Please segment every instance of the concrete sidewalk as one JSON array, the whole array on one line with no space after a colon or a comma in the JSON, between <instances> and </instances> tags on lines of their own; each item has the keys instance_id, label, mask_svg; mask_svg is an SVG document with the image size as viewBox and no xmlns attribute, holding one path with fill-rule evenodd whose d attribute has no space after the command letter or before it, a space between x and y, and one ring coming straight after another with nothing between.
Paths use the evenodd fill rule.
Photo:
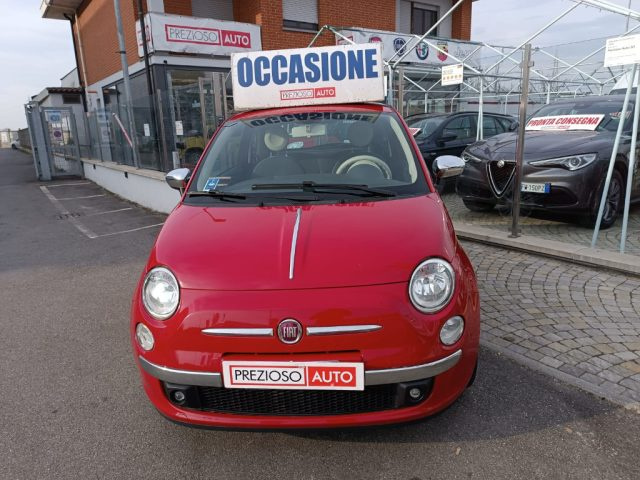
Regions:
<instances>
[{"instance_id":1,"label":"concrete sidewalk","mask_svg":"<svg viewBox=\"0 0 640 480\"><path fill-rule=\"evenodd\" d=\"M454 223L459 238L477 241L503 247L526 251L595 267L611 269L640 276L640 204L631 206L625 253L619 254L621 234L622 215L610 229L600 231L596 248L590 248L593 230L577 224L575 218L563 217L538 212L534 214L523 209L520 221L522 235L516 239L509 238L511 226L511 213L497 209L487 212L472 212L464 206L461 199L454 193L446 193L442 198Z\"/></svg>"},{"instance_id":2,"label":"concrete sidewalk","mask_svg":"<svg viewBox=\"0 0 640 480\"><path fill-rule=\"evenodd\" d=\"M483 344L535 369L540 370L619 404L638 407L640 400L640 278L596 269L522 252L517 252L466 241L463 244L477 271L482 311L482 339Z\"/></svg>"}]
</instances>

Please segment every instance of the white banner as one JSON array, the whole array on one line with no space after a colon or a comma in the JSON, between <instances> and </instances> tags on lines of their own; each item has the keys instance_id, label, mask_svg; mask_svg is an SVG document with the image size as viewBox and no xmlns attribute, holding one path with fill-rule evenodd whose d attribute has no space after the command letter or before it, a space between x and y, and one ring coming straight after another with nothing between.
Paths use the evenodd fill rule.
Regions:
<instances>
[{"instance_id":1,"label":"white banner","mask_svg":"<svg viewBox=\"0 0 640 480\"><path fill-rule=\"evenodd\" d=\"M464 79L464 68L463 64L454 64L456 65L442 66L441 81L442 86L449 86L462 84Z\"/></svg>"},{"instance_id":2,"label":"white banner","mask_svg":"<svg viewBox=\"0 0 640 480\"><path fill-rule=\"evenodd\" d=\"M302 105L330 104L373 101L380 101L384 99L382 64L380 45L369 44L296 49L232 54L232 70L234 109L253 109Z\"/></svg>"},{"instance_id":3,"label":"white banner","mask_svg":"<svg viewBox=\"0 0 640 480\"><path fill-rule=\"evenodd\" d=\"M604 67L611 67L631 64L640 63L640 35L629 35L631 36L620 37L607 39L605 52Z\"/></svg>"},{"instance_id":4,"label":"white banner","mask_svg":"<svg viewBox=\"0 0 640 480\"><path fill-rule=\"evenodd\" d=\"M604 114L592 114L588 115L567 115L553 116L535 117L529 120L526 126L526 131L556 131L583 130L594 131L604 118Z\"/></svg>"},{"instance_id":5,"label":"white banner","mask_svg":"<svg viewBox=\"0 0 640 480\"><path fill-rule=\"evenodd\" d=\"M338 32L356 44L373 43L380 43L384 46L382 52L383 58L386 62L393 57L393 62L401 57L402 53L409 52L402 62L438 65L447 65L459 63L474 51L477 45L464 42L434 38L426 38L430 45L425 41L418 43L413 35L398 34L394 32L378 31L369 31L345 29ZM336 35L336 44L341 45L350 43ZM475 61L468 59L467 63L477 66ZM451 58L450 54L455 55L459 60ZM398 56L393 55L399 50Z\"/></svg>"},{"instance_id":6,"label":"white banner","mask_svg":"<svg viewBox=\"0 0 640 480\"><path fill-rule=\"evenodd\" d=\"M228 55L235 52L261 50L261 40L260 27L253 24L225 21L207 18L202 18L156 13L147 13L145 17L145 22L148 52L152 53L157 51L201 54L208 55ZM136 32L139 56L143 57L142 38L139 20L136 24Z\"/></svg>"}]
</instances>

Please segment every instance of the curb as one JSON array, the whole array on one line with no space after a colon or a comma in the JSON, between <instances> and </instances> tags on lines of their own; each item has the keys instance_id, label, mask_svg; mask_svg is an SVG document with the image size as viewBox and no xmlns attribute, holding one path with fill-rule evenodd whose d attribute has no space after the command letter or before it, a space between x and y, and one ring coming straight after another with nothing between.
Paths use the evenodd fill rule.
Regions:
<instances>
[{"instance_id":1,"label":"curb","mask_svg":"<svg viewBox=\"0 0 640 480\"><path fill-rule=\"evenodd\" d=\"M497 345L489 341L483 339L479 342L483 346L517 362L532 370L548 375L570 385L581 389L587 392L638 414L640 414L640 402L617 395L611 393L597 386L585 381L533 360L527 357L512 351L507 348Z\"/></svg>"},{"instance_id":2,"label":"curb","mask_svg":"<svg viewBox=\"0 0 640 480\"><path fill-rule=\"evenodd\" d=\"M625 254L584 246L567 244L567 243L527 236L523 236L516 238L510 238L508 232L503 232L467 224L458 224L454 222L455 231L459 239L469 240L477 242L541 255L593 267L602 268L640 277L640 257L633 255Z\"/></svg>"}]
</instances>

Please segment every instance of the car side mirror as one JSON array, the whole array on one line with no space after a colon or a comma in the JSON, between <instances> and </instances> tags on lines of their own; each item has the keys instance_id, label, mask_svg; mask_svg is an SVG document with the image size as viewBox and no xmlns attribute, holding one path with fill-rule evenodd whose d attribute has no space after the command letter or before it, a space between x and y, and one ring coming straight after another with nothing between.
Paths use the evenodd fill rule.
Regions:
<instances>
[{"instance_id":1,"label":"car side mirror","mask_svg":"<svg viewBox=\"0 0 640 480\"><path fill-rule=\"evenodd\" d=\"M456 139L458 137L455 135L444 135L440 137L439 137L437 141L437 142L439 146L443 146L448 142Z\"/></svg>"},{"instance_id":2,"label":"car side mirror","mask_svg":"<svg viewBox=\"0 0 640 480\"><path fill-rule=\"evenodd\" d=\"M186 186L191 175L190 169L186 168L178 168L180 169L175 169L166 174L165 179L167 183L171 188L182 191Z\"/></svg>"},{"instance_id":3,"label":"car side mirror","mask_svg":"<svg viewBox=\"0 0 640 480\"><path fill-rule=\"evenodd\" d=\"M508 129L511 133L512 132L517 130L519 126L519 121L518 123L517 121L510 124Z\"/></svg>"},{"instance_id":4,"label":"car side mirror","mask_svg":"<svg viewBox=\"0 0 640 480\"><path fill-rule=\"evenodd\" d=\"M460 157L449 155L444 155L436 158L433 164L433 172L436 178L440 179L452 177L459 175L464 171L465 163Z\"/></svg>"}]
</instances>

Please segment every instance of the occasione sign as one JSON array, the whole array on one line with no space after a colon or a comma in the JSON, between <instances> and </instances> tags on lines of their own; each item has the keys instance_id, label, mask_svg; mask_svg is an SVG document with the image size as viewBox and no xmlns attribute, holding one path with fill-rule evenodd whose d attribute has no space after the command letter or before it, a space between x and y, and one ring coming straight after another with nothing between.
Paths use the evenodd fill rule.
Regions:
<instances>
[{"instance_id":1,"label":"occasione sign","mask_svg":"<svg viewBox=\"0 0 640 480\"><path fill-rule=\"evenodd\" d=\"M234 104L235 109L254 109L287 106L358 102L383 100L384 96L381 50L381 46L377 44L365 44L272 51L239 53L232 54L232 73Z\"/></svg>"},{"instance_id":2,"label":"occasione sign","mask_svg":"<svg viewBox=\"0 0 640 480\"><path fill-rule=\"evenodd\" d=\"M158 51L215 55L228 55L234 52L261 50L260 27L252 24L224 21L206 18L201 18L153 13L145 14L145 22L147 37L147 46L150 53ZM139 56L143 55L140 25L137 21L136 28Z\"/></svg>"}]
</instances>

